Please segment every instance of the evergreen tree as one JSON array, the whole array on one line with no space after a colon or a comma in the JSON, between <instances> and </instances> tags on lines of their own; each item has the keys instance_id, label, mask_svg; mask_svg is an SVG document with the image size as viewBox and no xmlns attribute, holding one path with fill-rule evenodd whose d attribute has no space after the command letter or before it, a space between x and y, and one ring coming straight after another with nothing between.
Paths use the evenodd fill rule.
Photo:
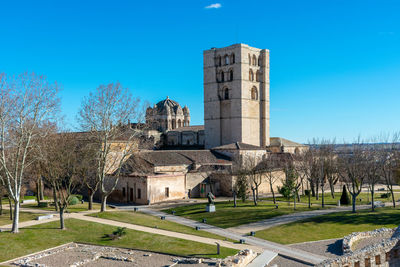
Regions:
<instances>
[{"instance_id":1,"label":"evergreen tree","mask_svg":"<svg viewBox=\"0 0 400 267\"><path fill-rule=\"evenodd\" d=\"M346 185L343 185L343 190L340 200L340 204L343 205L349 205L350 203L350 198L347 192Z\"/></svg>"}]
</instances>

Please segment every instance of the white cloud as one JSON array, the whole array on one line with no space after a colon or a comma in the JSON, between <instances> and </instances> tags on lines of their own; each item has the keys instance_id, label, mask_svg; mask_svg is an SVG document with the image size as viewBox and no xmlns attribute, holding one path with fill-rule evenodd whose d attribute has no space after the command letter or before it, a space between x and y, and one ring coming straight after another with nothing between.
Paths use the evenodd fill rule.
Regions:
<instances>
[{"instance_id":1,"label":"white cloud","mask_svg":"<svg viewBox=\"0 0 400 267\"><path fill-rule=\"evenodd\" d=\"M219 3L214 3L216 4L212 4L205 7L207 9L217 9L222 7L223 6Z\"/></svg>"}]
</instances>

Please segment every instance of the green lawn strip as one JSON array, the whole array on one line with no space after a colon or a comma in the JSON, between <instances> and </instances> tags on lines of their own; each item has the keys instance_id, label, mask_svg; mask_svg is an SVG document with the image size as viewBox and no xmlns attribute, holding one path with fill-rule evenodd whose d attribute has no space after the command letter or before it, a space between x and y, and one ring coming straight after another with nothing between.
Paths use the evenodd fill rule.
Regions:
<instances>
[{"instance_id":1,"label":"green lawn strip","mask_svg":"<svg viewBox=\"0 0 400 267\"><path fill-rule=\"evenodd\" d=\"M20 212L20 214L19 221L22 222L36 219L39 216L43 214L40 214L24 212ZM9 211L4 209L2 215L0 215L0 226L9 225L7 224L12 224L12 220L10 220Z\"/></svg>"},{"instance_id":2,"label":"green lawn strip","mask_svg":"<svg viewBox=\"0 0 400 267\"><path fill-rule=\"evenodd\" d=\"M337 205L337 203L340 199L341 195L341 192L337 192L334 194L336 198L332 198L331 194L329 193L325 193L324 196L324 203L327 205ZM357 205L364 205L370 203L371 199L371 197L370 193L363 192L358 196L357 197ZM391 197L389 198L381 198L381 195L386 192L379 191L374 194L374 200L377 201L387 202L391 202ZM315 197L311 197L311 203L314 204L319 204L319 206L322 202L322 194L319 194L319 198L318 201ZM301 201L300 202L304 204L308 204L308 197L306 196L302 196L300 197ZM276 197L277 202L278 201L282 201L286 202L288 201L286 198L282 197ZM264 199L271 201L274 199L271 197L269 197ZM351 195L349 195L350 199L351 202ZM290 201L293 202L292 198Z\"/></svg>"},{"instance_id":3,"label":"green lawn strip","mask_svg":"<svg viewBox=\"0 0 400 267\"><path fill-rule=\"evenodd\" d=\"M149 215L139 212L117 211L107 212L98 213L87 215L88 216L96 217L106 219L133 224L150 227L176 232L193 235L209 238L224 240L235 242L235 240L230 239L204 231L199 230L195 230L194 228L183 225L170 221L162 220L158 217L153 216Z\"/></svg>"},{"instance_id":4,"label":"green lawn strip","mask_svg":"<svg viewBox=\"0 0 400 267\"><path fill-rule=\"evenodd\" d=\"M186 240L148 233L127 229L127 234L120 239L116 240L108 240L102 237L106 234L110 234L117 228L112 226L75 219L66 219L66 224L67 230L58 230L59 222L57 221L22 229L19 234L13 234L9 232L0 232L0 262L8 260L70 242L80 242L92 244L146 250L183 256L213 257L222 258L237 253L237 250L223 247L221 247L221 254L216 256L216 246Z\"/></svg>"},{"instance_id":5,"label":"green lawn strip","mask_svg":"<svg viewBox=\"0 0 400 267\"><path fill-rule=\"evenodd\" d=\"M303 242L337 238L341 238L353 232L368 231L385 227L392 228L397 227L400 221L400 210L388 207L386 208L380 208L373 212L369 210L360 210L356 213L346 212L341 212L324 215L300 221L290 223L255 232L257 237L282 244L290 244Z\"/></svg>"},{"instance_id":6,"label":"green lawn strip","mask_svg":"<svg viewBox=\"0 0 400 267\"><path fill-rule=\"evenodd\" d=\"M82 204L81 203L74 205L72 205L68 206L68 212L76 212L87 211L88 209L88 204L87 202ZM48 207L38 207L37 204L26 204L21 206L22 208L26 208L44 210L51 211L55 211L55 208L53 204L51 203L50 202ZM102 206L98 203L93 203L93 209L100 209L100 206Z\"/></svg>"},{"instance_id":7,"label":"green lawn strip","mask_svg":"<svg viewBox=\"0 0 400 267\"><path fill-rule=\"evenodd\" d=\"M210 213L205 211L205 204L193 204L164 210L164 212L170 213L174 210L177 216L182 216L200 222L204 217L207 221L207 224L214 225L223 228L228 228L272 218L275 217L296 212L309 211L310 209L306 206L302 205L297 206L295 211L292 204L290 206L286 203L280 203L278 209L276 209L274 204L270 202L260 201L256 207L251 200L244 203L238 200L236 209L233 206L233 202L215 202L216 212ZM312 210L321 209L317 206L313 206L311 209Z\"/></svg>"}]
</instances>

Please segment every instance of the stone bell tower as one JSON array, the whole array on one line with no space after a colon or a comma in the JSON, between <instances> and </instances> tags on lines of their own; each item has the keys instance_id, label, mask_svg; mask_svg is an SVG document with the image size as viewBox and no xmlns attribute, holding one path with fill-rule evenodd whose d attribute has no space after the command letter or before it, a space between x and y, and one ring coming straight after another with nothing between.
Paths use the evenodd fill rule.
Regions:
<instances>
[{"instance_id":1,"label":"stone bell tower","mask_svg":"<svg viewBox=\"0 0 400 267\"><path fill-rule=\"evenodd\" d=\"M237 44L222 48L213 48L203 52L204 67L204 108L205 130L205 148L211 148L236 142L241 142L257 146L264 147L269 146L269 50L254 48L244 44Z\"/></svg>"}]
</instances>

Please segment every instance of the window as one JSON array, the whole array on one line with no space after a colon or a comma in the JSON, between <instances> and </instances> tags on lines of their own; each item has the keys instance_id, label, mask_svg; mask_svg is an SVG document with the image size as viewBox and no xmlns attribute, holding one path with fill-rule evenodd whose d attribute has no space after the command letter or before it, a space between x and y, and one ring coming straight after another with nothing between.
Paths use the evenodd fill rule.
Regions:
<instances>
[{"instance_id":1,"label":"window","mask_svg":"<svg viewBox=\"0 0 400 267\"><path fill-rule=\"evenodd\" d=\"M229 65L229 56L227 55L224 56L225 61L225 65Z\"/></svg>"},{"instance_id":2,"label":"window","mask_svg":"<svg viewBox=\"0 0 400 267\"><path fill-rule=\"evenodd\" d=\"M223 82L224 82L224 73L222 70L220 73L221 77L220 75L220 81Z\"/></svg>"},{"instance_id":3,"label":"window","mask_svg":"<svg viewBox=\"0 0 400 267\"><path fill-rule=\"evenodd\" d=\"M172 121L172 129L175 129L176 127L176 121L174 118Z\"/></svg>"},{"instance_id":4,"label":"window","mask_svg":"<svg viewBox=\"0 0 400 267\"><path fill-rule=\"evenodd\" d=\"M249 65L251 65L251 55L249 53L248 56Z\"/></svg>"},{"instance_id":5,"label":"window","mask_svg":"<svg viewBox=\"0 0 400 267\"><path fill-rule=\"evenodd\" d=\"M182 127L181 126L181 120L179 118L178 123L178 128Z\"/></svg>"},{"instance_id":6,"label":"window","mask_svg":"<svg viewBox=\"0 0 400 267\"><path fill-rule=\"evenodd\" d=\"M141 189L140 188L136 191L138 191L137 194L137 198L140 199L141 199Z\"/></svg>"},{"instance_id":7,"label":"window","mask_svg":"<svg viewBox=\"0 0 400 267\"><path fill-rule=\"evenodd\" d=\"M233 72L232 68L229 72L229 80L232 81L233 81Z\"/></svg>"},{"instance_id":8,"label":"window","mask_svg":"<svg viewBox=\"0 0 400 267\"><path fill-rule=\"evenodd\" d=\"M233 52L231 55L231 61L230 59L231 64L234 64L235 62L235 56Z\"/></svg>"},{"instance_id":9,"label":"window","mask_svg":"<svg viewBox=\"0 0 400 267\"><path fill-rule=\"evenodd\" d=\"M260 82L260 71L256 71L256 81L259 82Z\"/></svg>"},{"instance_id":10,"label":"window","mask_svg":"<svg viewBox=\"0 0 400 267\"><path fill-rule=\"evenodd\" d=\"M221 66L221 56L218 56L217 59L216 65L219 66Z\"/></svg>"},{"instance_id":11,"label":"window","mask_svg":"<svg viewBox=\"0 0 400 267\"><path fill-rule=\"evenodd\" d=\"M224 99L227 100L229 99L229 90L227 87L224 92Z\"/></svg>"},{"instance_id":12,"label":"window","mask_svg":"<svg viewBox=\"0 0 400 267\"><path fill-rule=\"evenodd\" d=\"M260 55L258 59L258 66L261 66L262 64L262 56Z\"/></svg>"},{"instance_id":13,"label":"window","mask_svg":"<svg viewBox=\"0 0 400 267\"><path fill-rule=\"evenodd\" d=\"M169 187L165 187L165 197L167 197L168 199L169 195Z\"/></svg>"},{"instance_id":14,"label":"window","mask_svg":"<svg viewBox=\"0 0 400 267\"><path fill-rule=\"evenodd\" d=\"M124 198L126 195L126 189L127 188L123 187L123 192L122 193Z\"/></svg>"},{"instance_id":15,"label":"window","mask_svg":"<svg viewBox=\"0 0 400 267\"><path fill-rule=\"evenodd\" d=\"M252 69L250 69L249 72L249 80L252 81L254 80L254 75Z\"/></svg>"},{"instance_id":16,"label":"window","mask_svg":"<svg viewBox=\"0 0 400 267\"><path fill-rule=\"evenodd\" d=\"M253 65L256 66L257 59L255 55L253 55Z\"/></svg>"},{"instance_id":17,"label":"window","mask_svg":"<svg viewBox=\"0 0 400 267\"><path fill-rule=\"evenodd\" d=\"M380 265L381 264L381 260L380 255L376 255L375 258L375 263L376 265Z\"/></svg>"},{"instance_id":18,"label":"window","mask_svg":"<svg viewBox=\"0 0 400 267\"><path fill-rule=\"evenodd\" d=\"M251 90L251 99L254 100L258 100L258 92L256 87L253 87Z\"/></svg>"}]
</instances>

